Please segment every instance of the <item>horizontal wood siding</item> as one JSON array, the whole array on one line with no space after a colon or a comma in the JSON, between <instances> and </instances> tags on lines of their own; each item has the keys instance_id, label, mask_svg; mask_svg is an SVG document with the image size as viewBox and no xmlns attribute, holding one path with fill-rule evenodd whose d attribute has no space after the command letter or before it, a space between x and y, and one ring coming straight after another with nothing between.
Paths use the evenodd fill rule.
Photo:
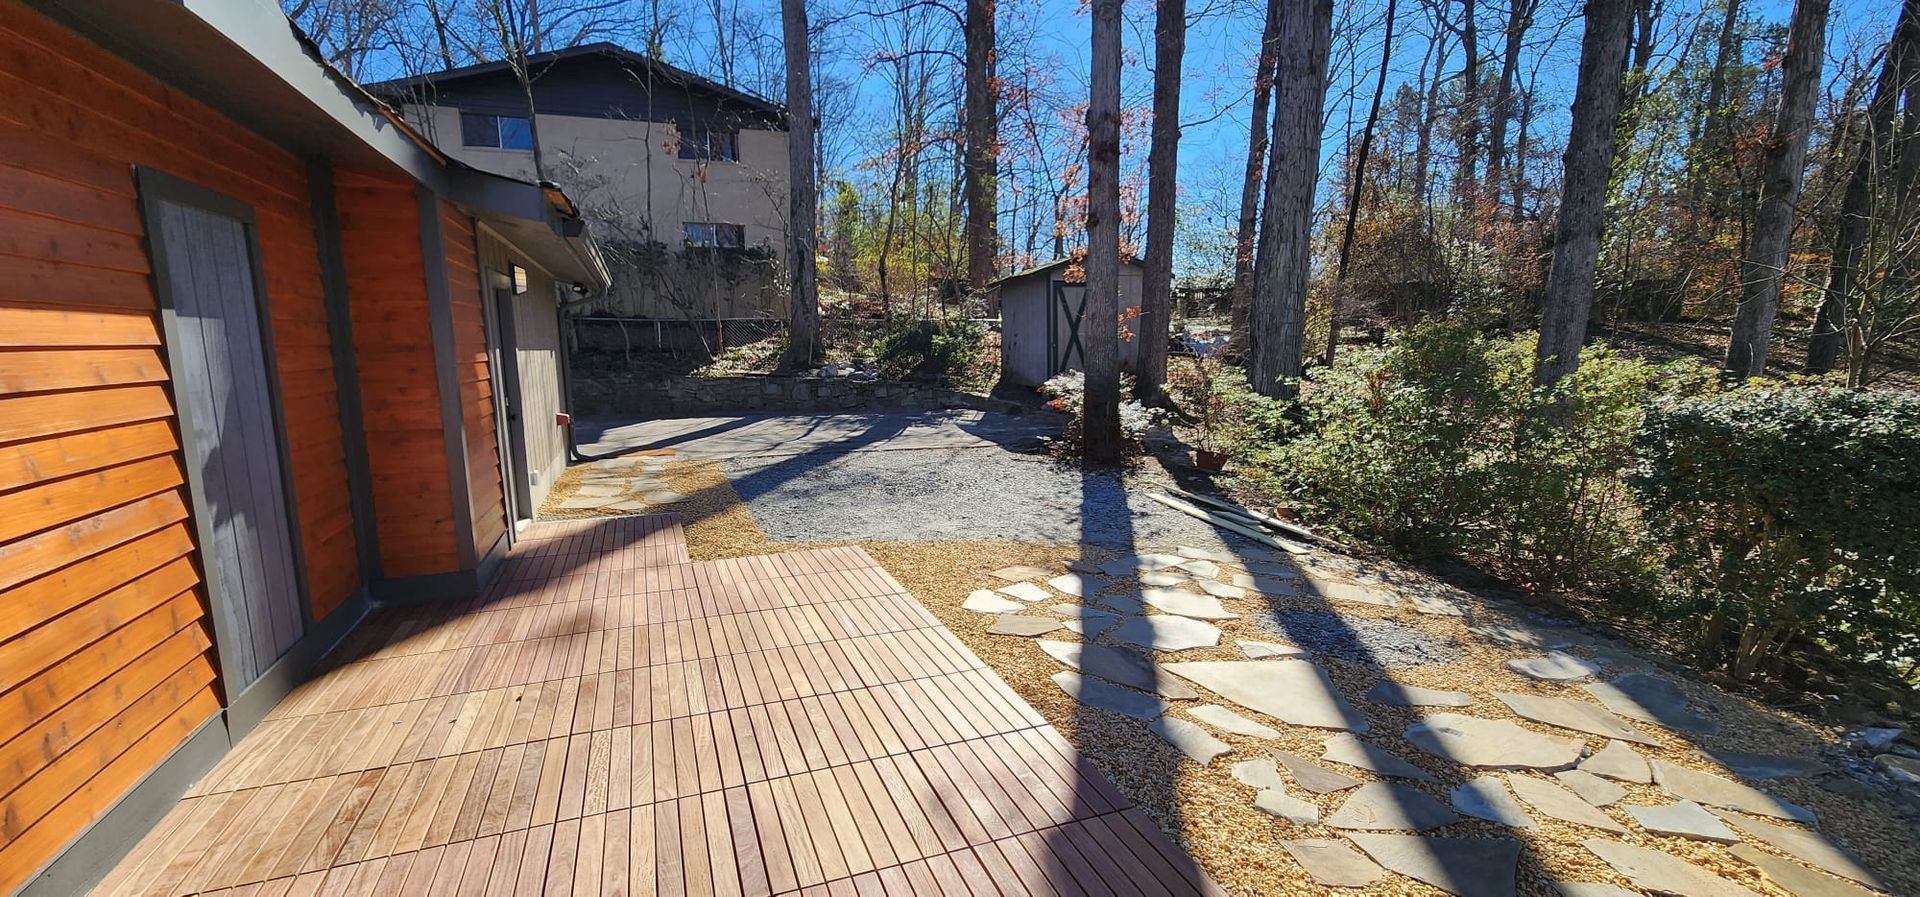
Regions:
<instances>
[{"instance_id":1,"label":"horizontal wood siding","mask_svg":"<svg viewBox=\"0 0 1920 897\"><path fill-rule=\"evenodd\" d=\"M471 499L472 527L477 551L483 555L505 535L506 519L495 419L483 294L484 285L478 266L476 237L473 219L443 200L441 208L456 357L456 376L459 387L467 450L467 482Z\"/></svg>"},{"instance_id":2,"label":"horizontal wood siding","mask_svg":"<svg viewBox=\"0 0 1920 897\"><path fill-rule=\"evenodd\" d=\"M131 168L144 164L229 195L256 208L299 507L313 604L327 611L358 586L341 442L304 165L289 154L15 2L0 0L0 247L0 893L11 892L219 710L220 696L205 599L197 568L175 413Z\"/></svg>"},{"instance_id":3,"label":"horizontal wood siding","mask_svg":"<svg viewBox=\"0 0 1920 897\"><path fill-rule=\"evenodd\" d=\"M335 199L341 224L342 252L348 288L381 565L385 577L403 577L455 571L460 567L442 430L415 186L408 180L337 167L335 174Z\"/></svg>"}]
</instances>

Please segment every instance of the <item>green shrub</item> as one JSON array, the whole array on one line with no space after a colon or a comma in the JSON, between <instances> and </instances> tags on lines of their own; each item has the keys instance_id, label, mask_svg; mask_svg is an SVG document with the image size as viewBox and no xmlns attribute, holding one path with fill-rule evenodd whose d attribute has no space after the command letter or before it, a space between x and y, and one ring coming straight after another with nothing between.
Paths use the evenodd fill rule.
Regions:
<instances>
[{"instance_id":1,"label":"green shrub","mask_svg":"<svg viewBox=\"0 0 1920 897\"><path fill-rule=\"evenodd\" d=\"M1251 451L1282 438L1290 429L1286 403L1253 392L1244 371L1212 357L1170 360L1167 391L1196 448L1207 451L1220 452L1244 461Z\"/></svg>"},{"instance_id":2,"label":"green shrub","mask_svg":"<svg viewBox=\"0 0 1920 897\"><path fill-rule=\"evenodd\" d=\"M919 320L891 330L878 340L871 353L884 376L894 379L952 380L961 378L974 362L987 336L986 328L977 322L960 320L942 323L934 320Z\"/></svg>"},{"instance_id":3,"label":"green shrub","mask_svg":"<svg viewBox=\"0 0 1920 897\"><path fill-rule=\"evenodd\" d=\"M1688 595L1672 610L1698 621L1702 659L1727 665L1736 678L1745 679L1798 644L1854 658L1909 663L1920 653L1920 528L1913 517L1920 508L1920 397L1893 393L1788 387L1751 389L1659 402L1646 416L1638 437L1640 460L1630 477L1649 530L1664 547L1664 561Z\"/></svg>"}]
</instances>

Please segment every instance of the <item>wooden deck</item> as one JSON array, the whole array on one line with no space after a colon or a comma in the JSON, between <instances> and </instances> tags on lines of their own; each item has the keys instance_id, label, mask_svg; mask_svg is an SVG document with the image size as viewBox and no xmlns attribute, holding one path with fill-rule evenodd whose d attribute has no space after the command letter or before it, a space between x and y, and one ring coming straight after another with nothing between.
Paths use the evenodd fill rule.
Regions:
<instances>
[{"instance_id":1,"label":"wooden deck","mask_svg":"<svg viewBox=\"0 0 1920 897\"><path fill-rule=\"evenodd\" d=\"M298 689L192 791L94 892L109 895L729 894L1130 895L1219 893L1188 859L862 550L821 549L725 561L691 562L673 516L539 523L520 544L489 595L466 606L381 610L337 650L326 672Z\"/></svg>"}]
</instances>

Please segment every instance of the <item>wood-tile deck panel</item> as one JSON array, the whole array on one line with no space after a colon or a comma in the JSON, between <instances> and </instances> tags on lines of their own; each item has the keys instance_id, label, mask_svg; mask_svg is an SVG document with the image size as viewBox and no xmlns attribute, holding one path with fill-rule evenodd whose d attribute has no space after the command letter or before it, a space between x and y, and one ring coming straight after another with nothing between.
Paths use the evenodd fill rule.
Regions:
<instances>
[{"instance_id":1,"label":"wood-tile deck panel","mask_svg":"<svg viewBox=\"0 0 1920 897\"><path fill-rule=\"evenodd\" d=\"M336 649L324 672L295 691L184 798L97 889L98 895L491 895L1060 894L1121 897L1219 892L1174 845L862 550L838 548L692 563L674 516L541 523L528 530L487 594L463 606L381 609Z\"/></svg>"}]
</instances>

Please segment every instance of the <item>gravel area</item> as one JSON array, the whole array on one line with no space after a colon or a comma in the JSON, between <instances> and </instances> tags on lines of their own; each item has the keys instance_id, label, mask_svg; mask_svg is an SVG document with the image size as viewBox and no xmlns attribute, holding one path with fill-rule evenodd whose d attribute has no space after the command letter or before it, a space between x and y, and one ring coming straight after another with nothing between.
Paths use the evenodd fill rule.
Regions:
<instances>
[{"instance_id":1,"label":"gravel area","mask_svg":"<svg viewBox=\"0 0 1920 897\"><path fill-rule=\"evenodd\" d=\"M1256 627L1320 655L1391 668L1451 663L1461 658L1457 646L1449 640L1431 635L1421 629L1389 621L1350 617L1330 612L1310 610L1284 610L1275 612L1262 611L1253 615L1249 621Z\"/></svg>"},{"instance_id":2,"label":"gravel area","mask_svg":"<svg viewBox=\"0 0 1920 897\"><path fill-rule=\"evenodd\" d=\"M1111 473L1088 473L995 448L978 448L734 458L724 463L727 477L769 539L777 541L863 540L932 541L975 540L1088 544L1116 548L1169 544L1221 547L1223 539L1216 528L1150 500L1144 483L1127 484Z\"/></svg>"}]
</instances>

